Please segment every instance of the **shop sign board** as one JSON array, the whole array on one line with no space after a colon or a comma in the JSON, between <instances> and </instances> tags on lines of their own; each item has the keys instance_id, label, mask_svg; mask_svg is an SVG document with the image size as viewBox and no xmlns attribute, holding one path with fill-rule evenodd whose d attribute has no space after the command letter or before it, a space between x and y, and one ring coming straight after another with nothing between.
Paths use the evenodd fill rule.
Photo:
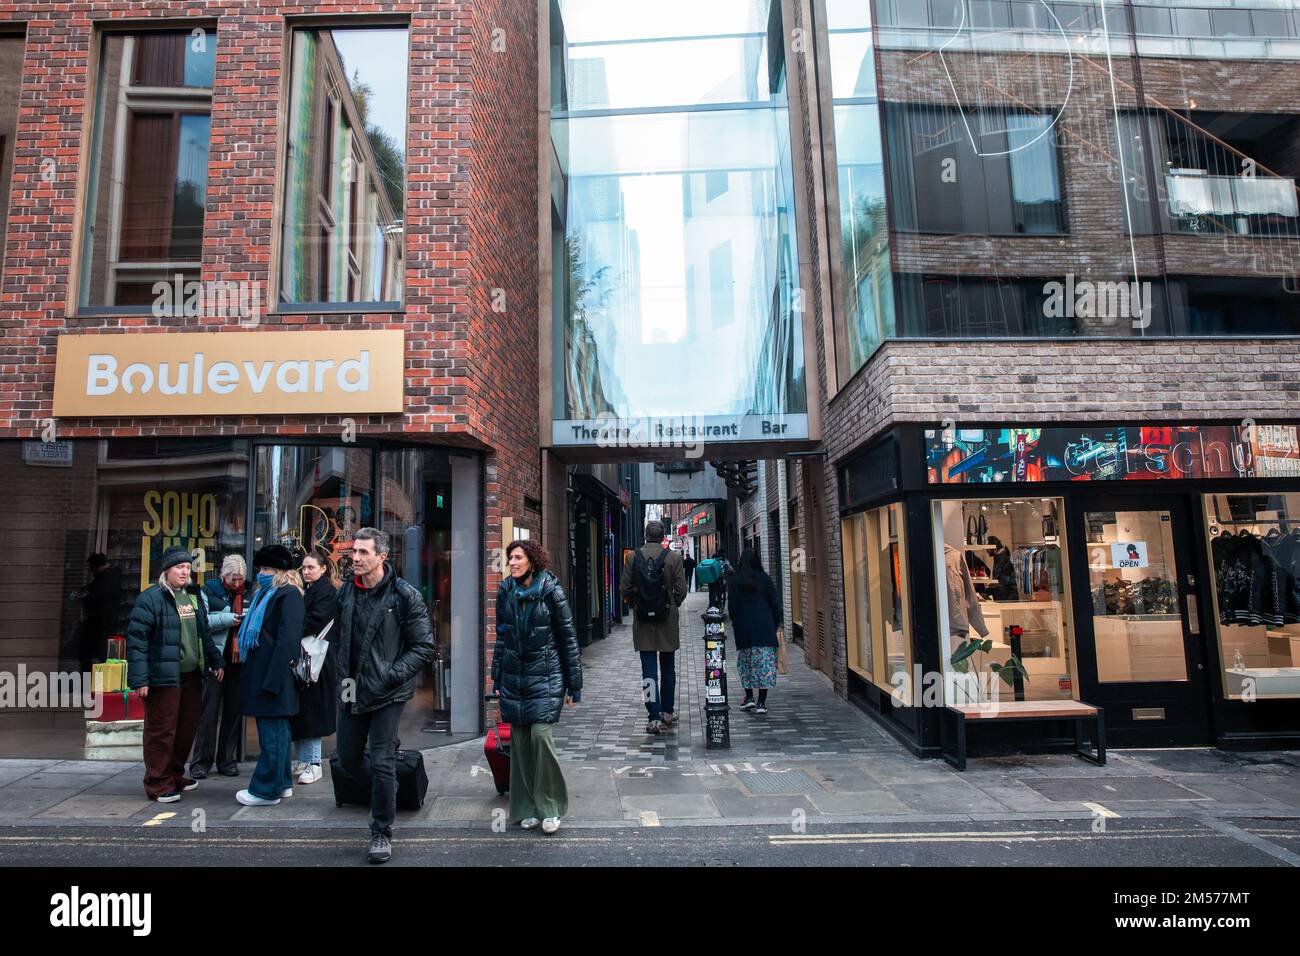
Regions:
<instances>
[{"instance_id":1,"label":"shop sign board","mask_svg":"<svg viewBox=\"0 0 1300 956\"><path fill-rule=\"evenodd\" d=\"M557 446L595 446L603 448L663 448L702 449L704 443L745 441L766 441L808 438L808 415L804 413L776 414L690 415L627 417L608 416L591 419L553 420L552 425L552 443Z\"/></svg>"},{"instance_id":2,"label":"shop sign board","mask_svg":"<svg viewBox=\"0 0 1300 956\"><path fill-rule=\"evenodd\" d=\"M71 467L73 463L74 447L72 441L23 441L22 446L22 459L25 464L32 465L62 467Z\"/></svg>"},{"instance_id":3,"label":"shop sign board","mask_svg":"<svg viewBox=\"0 0 1300 956\"><path fill-rule=\"evenodd\" d=\"M928 484L1015 483L1078 481L1300 477L1300 422L1256 424L1247 420L1239 425L1184 424L1056 427L954 428L925 430Z\"/></svg>"},{"instance_id":4,"label":"shop sign board","mask_svg":"<svg viewBox=\"0 0 1300 956\"><path fill-rule=\"evenodd\" d=\"M58 342L53 412L55 417L259 415L401 413L404 394L404 334L403 330L282 332L260 330L235 332L134 334L130 335L62 334Z\"/></svg>"}]
</instances>

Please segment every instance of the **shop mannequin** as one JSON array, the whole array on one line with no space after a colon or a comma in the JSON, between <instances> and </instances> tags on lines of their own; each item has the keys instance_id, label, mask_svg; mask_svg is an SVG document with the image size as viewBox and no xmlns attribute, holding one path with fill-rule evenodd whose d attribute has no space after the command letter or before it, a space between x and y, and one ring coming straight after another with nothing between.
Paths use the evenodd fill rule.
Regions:
<instances>
[{"instance_id":1,"label":"shop mannequin","mask_svg":"<svg viewBox=\"0 0 1300 956\"><path fill-rule=\"evenodd\" d=\"M972 627L982 637L987 637L989 632L981 610L972 580L961 551L945 544L945 564L948 604L949 632L953 636L965 641Z\"/></svg>"}]
</instances>

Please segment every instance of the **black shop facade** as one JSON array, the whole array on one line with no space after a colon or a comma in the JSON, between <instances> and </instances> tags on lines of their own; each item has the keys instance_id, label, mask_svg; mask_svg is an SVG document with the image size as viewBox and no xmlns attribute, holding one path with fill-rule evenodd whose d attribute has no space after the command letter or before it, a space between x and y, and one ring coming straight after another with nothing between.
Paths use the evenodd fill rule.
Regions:
<instances>
[{"instance_id":1,"label":"black shop facade","mask_svg":"<svg viewBox=\"0 0 1300 956\"><path fill-rule=\"evenodd\" d=\"M1233 750L1300 746L1300 423L1234 422L1065 424L1021 422L898 426L839 464L838 472L849 696L919 755L938 756L943 707L999 701L1081 701L1103 709L1109 744L1122 747L1215 746ZM1074 740L1068 723L994 722L974 745L976 754L1069 750Z\"/></svg>"}]
</instances>

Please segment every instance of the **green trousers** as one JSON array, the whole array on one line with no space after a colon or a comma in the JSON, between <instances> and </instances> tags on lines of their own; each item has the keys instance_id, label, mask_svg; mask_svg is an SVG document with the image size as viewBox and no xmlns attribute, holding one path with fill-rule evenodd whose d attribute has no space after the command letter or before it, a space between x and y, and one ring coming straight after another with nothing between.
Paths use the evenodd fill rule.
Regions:
<instances>
[{"instance_id":1,"label":"green trousers","mask_svg":"<svg viewBox=\"0 0 1300 956\"><path fill-rule=\"evenodd\" d=\"M555 749L551 723L538 723L531 725L511 725L510 816L512 823L529 818L563 817L567 813L568 801L567 789Z\"/></svg>"}]
</instances>

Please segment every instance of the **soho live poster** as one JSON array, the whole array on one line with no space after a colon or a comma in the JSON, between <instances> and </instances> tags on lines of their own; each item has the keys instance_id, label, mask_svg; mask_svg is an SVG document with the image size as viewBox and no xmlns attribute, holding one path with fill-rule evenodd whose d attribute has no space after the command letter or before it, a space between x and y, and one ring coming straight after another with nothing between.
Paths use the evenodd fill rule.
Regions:
<instances>
[{"instance_id":1,"label":"soho live poster","mask_svg":"<svg viewBox=\"0 0 1300 956\"><path fill-rule=\"evenodd\" d=\"M1220 478L1271 478L1300 476L1300 427L1295 423L1215 425L1188 424L1137 426L1010 427L991 429L946 428L926 430L927 482L933 484Z\"/></svg>"}]
</instances>

